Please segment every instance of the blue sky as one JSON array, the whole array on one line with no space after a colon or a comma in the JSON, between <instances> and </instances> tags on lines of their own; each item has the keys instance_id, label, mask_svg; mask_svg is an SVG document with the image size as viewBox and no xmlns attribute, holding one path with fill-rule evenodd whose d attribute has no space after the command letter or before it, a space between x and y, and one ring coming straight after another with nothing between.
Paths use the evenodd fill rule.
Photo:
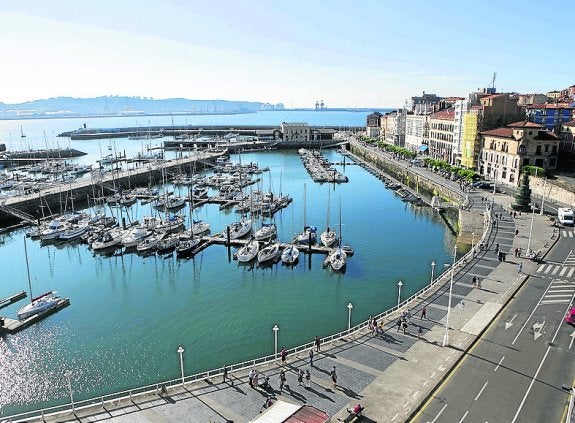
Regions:
<instances>
[{"instance_id":1,"label":"blue sky","mask_svg":"<svg viewBox=\"0 0 575 423\"><path fill-rule=\"evenodd\" d=\"M522 0L468 2L459 0L419 1L262 0L218 1L181 0L99 1L30 0L14 1L0 0L0 102L11 103L58 96L90 97L104 95L123 95L162 98L221 99L284 103L286 107L314 107L315 101L322 99L328 107L394 107L403 105L406 99L423 91L444 96L462 96L491 82L493 72L497 72L497 91L546 92L575 84L574 58L569 23L561 24L564 16L574 16L575 2L560 2L549 8L536 1Z\"/></svg>"}]
</instances>

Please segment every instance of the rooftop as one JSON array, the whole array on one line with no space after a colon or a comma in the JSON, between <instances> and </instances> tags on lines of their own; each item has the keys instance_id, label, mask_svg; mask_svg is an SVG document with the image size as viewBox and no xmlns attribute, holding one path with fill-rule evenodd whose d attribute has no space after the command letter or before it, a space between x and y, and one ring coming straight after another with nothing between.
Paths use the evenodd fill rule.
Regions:
<instances>
[{"instance_id":1,"label":"rooftop","mask_svg":"<svg viewBox=\"0 0 575 423\"><path fill-rule=\"evenodd\" d=\"M432 118L430 119L450 120L454 120L454 109L447 109L434 113L430 116Z\"/></svg>"}]
</instances>

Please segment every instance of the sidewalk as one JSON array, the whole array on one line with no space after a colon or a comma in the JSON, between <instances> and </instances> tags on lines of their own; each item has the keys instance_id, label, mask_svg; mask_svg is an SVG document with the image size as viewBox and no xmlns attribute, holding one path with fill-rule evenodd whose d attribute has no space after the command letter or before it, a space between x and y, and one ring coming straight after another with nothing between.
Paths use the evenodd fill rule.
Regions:
<instances>
[{"instance_id":1,"label":"sidewalk","mask_svg":"<svg viewBox=\"0 0 575 423\"><path fill-rule=\"evenodd\" d=\"M327 412L334 422L347 416L347 409L358 403L365 407L363 421L402 422L408 419L457 362L531 273L537 269L538 264L527 259L515 257L513 252L518 246L526 252L532 218L531 249L545 254L554 243L553 230L546 216L526 214L512 218L507 210L512 198L503 194L496 194L493 213L504 216L494 225L490 225L484 248L454 273L453 282L448 345L443 347L449 298L449 281L434 292L410 305L411 321L405 334L396 327L397 314L384 321L384 330L375 336L365 331L345 340L322 346L322 351L314 355L314 365L310 367L307 351L288 358L288 363L283 367L287 375L287 383L283 392L279 393L279 363L256 367L260 372L268 376L273 390L253 389L248 384L247 371L243 374L230 374L232 381L208 380L171 388L163 395L150 395L104 407L99 406L55 419L45 418L45 421L185 422L247 422L257 417L267 396L274 393L277 398L298 404L309 404ZM471 212L482 221L486 205L481 199L485 192L470 192ZM297 373L298 369L311 370L311 387L298 386ZM337 387L333 390L329 373L334 365L338 374ZM496 242L507 255L506 261L499 261L494 249ZM480 279L481 288L474 287L471 282L474 276ZM421 309L426 306L427 318L421 319ZM424 330L420 340L417 335L419 325ZM522 273L518 273L518 263L523 263Z\"/></svg>"}]
</instances>

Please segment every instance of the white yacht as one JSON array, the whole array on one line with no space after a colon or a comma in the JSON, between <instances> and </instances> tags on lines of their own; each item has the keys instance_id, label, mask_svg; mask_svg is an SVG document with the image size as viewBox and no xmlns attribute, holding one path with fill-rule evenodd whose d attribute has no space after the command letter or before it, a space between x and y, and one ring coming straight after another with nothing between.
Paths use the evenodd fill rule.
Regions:
<instances>
[{"instance_id":1,"label":"white yacht","mask_svg":"<svg viewBox=\"0 0 575 423\"><path fill-rule=\"evenodd\" d=\"M239 248L236 254L238 262L245 263L249 262L257 257L259 250L259 243L255 240L251 240L249 243Z\"/></svg>"},{"instance_id":2,"label":"white yacht","mask_svg":"<svg viewBox=\"0 0 575 423\"><path fill-rule=\"evenodd\" d=\"M281 254L281 259L284 264L288 265L292 265L296 263L299 257L300 253L298 249L294 244L290 244L285 248Z\"/></svg>"},{"instance_id":3,"label":"white yacht","mask_svg":"<svg viewBox=\"0 0 575 423\"><path fill-rule=\"evenodd\" d=\"M278 242L274 242L267 245L259 251L257 256L258 260L258 263L263 263L273 261L277 259L280 255L281 251L280 250L280 245Z\"/></svg>"}]
</instances>

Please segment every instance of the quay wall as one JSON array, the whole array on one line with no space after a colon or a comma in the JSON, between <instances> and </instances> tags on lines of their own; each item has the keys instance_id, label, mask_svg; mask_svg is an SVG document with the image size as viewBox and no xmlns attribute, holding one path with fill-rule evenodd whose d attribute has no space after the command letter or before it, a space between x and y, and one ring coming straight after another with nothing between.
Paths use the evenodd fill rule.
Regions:
<instances>
[{"instance_id":1,"label":"quay wall","mask_svg":"<svg viewBox=\"0 0 575 423\"><path fill-rule=\"evenodd\" d=\"M5 205L32 216L37 219L71 209L73 198L74 208L82 208L88 205L90 199L105 196L122 189L155 185L172 174L200 170L213 164L216 158L227 153L225 150L220 152L207 152L172 160L150 163L144 163L134 169L123 171L113 171L102 175L96 170L91 173L90 178L71 183L63 183L44 189L32 194L10 197L2 201L0 206ZM8 226L21 220L0 208L0 227Z\"/></svg>"},{"instance_id":2,"label":"quay wall","mask_svg":"<svg viewBox=\"0 0 575 423\"><path fill-rule=\"evenodd\" d=\"M386 155L370 146L365 146L357 142L348 143L349 151L367 161L378 169L383 171L417 193L429 197L438 196L445 202L450 203L458 209L458 218L456 231L457 235L457 244L461 246L464 251L480 237L484 230L483 221L464 208L466 199L463 193L454 191L452 187L446 183L440 183L433 179L427 177L416 171L417 167L411 167L401 162L386 157Z\"/></svg>"}]
</instances>

